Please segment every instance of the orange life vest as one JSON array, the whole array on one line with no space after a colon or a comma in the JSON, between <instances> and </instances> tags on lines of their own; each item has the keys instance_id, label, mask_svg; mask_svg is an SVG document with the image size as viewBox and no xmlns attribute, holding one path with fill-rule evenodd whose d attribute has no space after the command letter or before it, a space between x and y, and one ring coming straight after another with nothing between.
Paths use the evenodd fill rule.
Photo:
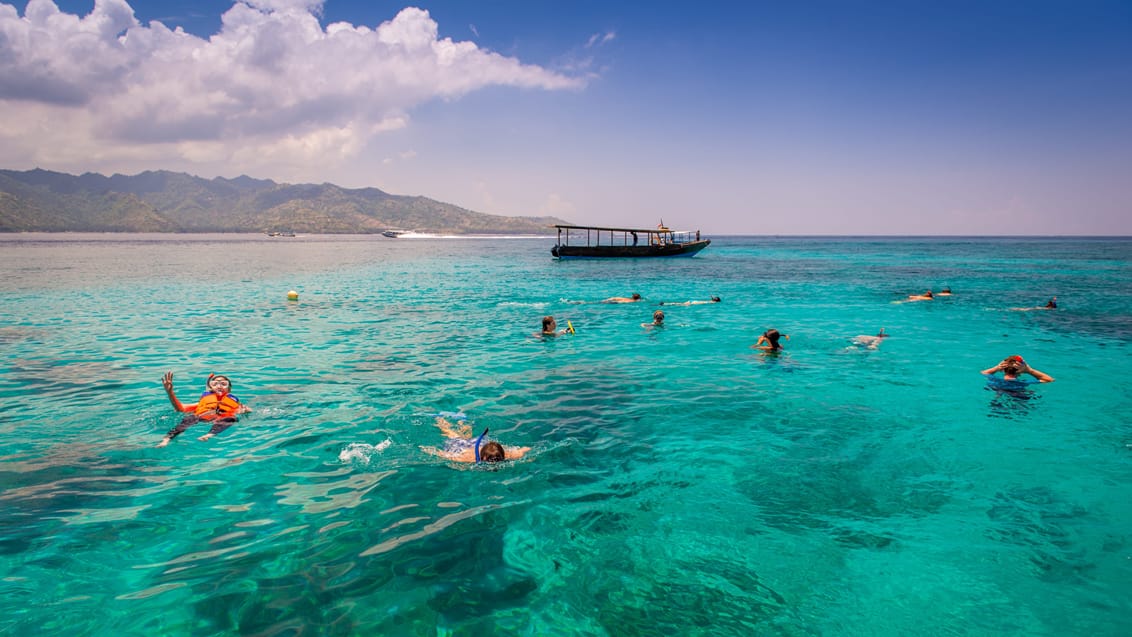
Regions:
<instances>
[{"instance_id":1,"label":"orange life vest","mask_svg":"<svg viewBox=\"0 0 1132 637\"><path fill-rule=\"evenodd\" d=\"M230 394L219 396L212 392L204 392L194 410L195 414L203 420L211 420L219 418L234 418L240 406L239 399Z\"/></svg>"}]
</instances>

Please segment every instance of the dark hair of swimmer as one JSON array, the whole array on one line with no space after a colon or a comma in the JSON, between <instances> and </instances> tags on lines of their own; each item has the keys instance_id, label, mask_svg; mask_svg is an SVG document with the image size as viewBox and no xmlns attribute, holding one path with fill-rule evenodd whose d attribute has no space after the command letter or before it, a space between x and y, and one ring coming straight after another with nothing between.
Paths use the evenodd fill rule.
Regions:
<instances>
[{"instance_id":1,"label":"dark hair of swimmer","mask_svg":"<svg viewBox=\"0 0 1132 637\"><path fill-rule=\"evenodd\" d=\"M777 329L773 329L766 331L763 335L770 341L772 348L776 349L780 349L779 340L781 335Z\"/></svg>"},{"instance_id":2,"label":"dark hair of swimmer","mask_svg":"<svg viewBox=\"0 0 1132 637\"><path fill-rule=\"evenodd\" d=\"M504 447L499 443L495 441L489 441L480 448L479 453L481 462L499 462L505 459Z\"/></svg>"},{"instance_id":3,"label":"dark hair of swimmer","mask_svg":"<svg viewBox=\"0 0 1132 637\"><path fill-rule=\"evenodd\" d=\"M553 316L548 315L543 317L542 322L542 329L544 332L548 331L553 330L556 325L556 322Z\"/></svg>"},{"instance_id":4,"label":"dark hair of swimmer","mask_svg":"<svg viewBox=\"0 0 1132 637\"><path fill-rule=\"evenodd\" d=\"M1013 355L1008 357L1003 361L1004 365L1003 369L1004 373L1016 376L1023 372L1025 364L1024 360L1021 356Z\"/></svg>"},{"instance_id":5,"label":"dark hair of swimmer","mask_svg":"<svg viewBox=\"0 0 1132 637\"><path fill-rule=\"evenodd\" d=\"M640 300L641 298L642 297L638 294L640 293L633 293L631 297L634 300Z\"/></svg>"},{"instance_id":6,"label":"dark hair of swimmer","mask_svg":"<svg viewBox=\"0 0 1132 637\"><path fill-rule=\"evenodd\" d=\"M721 298L717 296L712 296L711 299L712 302L721 302Z\"/></svg>"}]
</instances>

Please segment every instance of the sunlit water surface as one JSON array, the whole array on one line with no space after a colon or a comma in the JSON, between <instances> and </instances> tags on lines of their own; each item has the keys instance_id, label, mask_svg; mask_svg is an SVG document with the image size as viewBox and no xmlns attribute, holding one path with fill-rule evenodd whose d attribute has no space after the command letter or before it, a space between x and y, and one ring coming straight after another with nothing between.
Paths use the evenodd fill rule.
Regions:
<instances>
[{"instance_id":1,"label":"sunlit water surface","mask_svg":"<svg viewBox=\"0 0 1132 637\"><path fill-rule=\"evenodd\" d=\"M803 239L719 238L696 259L555 262L547 239L390 239L354 236L278 238L244 235L9 235L0 237L0 633L91 635L247 634L252 635L1132 635L1132 283L1132 241L1072 239ZM198 442L199 426L161 450L154 446L178 420L160 388L164 371L174 371L180 397L194 402L209 372L228 374L253 413L209 442ZM530 456L492 469L449 463L421 450L443 442L431 415L459 410L504 443L531 446ZM1058 380L1014 393L992 391L978 371L1017 353ZM750 347L768 327L790 334L785 355L769 359ZM660 303L706 298L721 295L719 304L669 307L663 329L642 328ZM546 340L534 336L545 313L578 333ZM875 351L853 348L849 339L884 328L892 335ZM930 302L895 303L909 294L947 286L956 294ZM595 301L634 292L646 301L616 306ZM1014 311L1057 295L1057 311Z\"/></svg>"}]
</instances>

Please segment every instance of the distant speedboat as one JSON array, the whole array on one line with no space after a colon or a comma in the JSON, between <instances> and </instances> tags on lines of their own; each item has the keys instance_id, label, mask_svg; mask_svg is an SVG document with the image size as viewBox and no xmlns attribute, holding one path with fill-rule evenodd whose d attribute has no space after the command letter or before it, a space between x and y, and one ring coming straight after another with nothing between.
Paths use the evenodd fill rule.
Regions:
<instances>
[{"instance_id":1,"label":"distant speedboat","mask_svg":"<svg viewBox=\"0 0 1132 637\"><path fill-rule=\"evenodd\" d=\"M381 234L386 237L391 238L398 238L402 235L407 233L410 231L398 230L394 230L390 229L383 232Z\"/></svg>"},{"instance_id":2,"label":"distant speedboat","mask_svg":"<svg viewBox=\"0 0 1132 637\"><path fill-rule=\"evenodd\" d=\"M268 232L266 236L273 237L296 237L295 233L291 232Z\"/></svg>"},{"instance_id":3,"label":"distant speedboat","mask_svg":"<svg viewBox=\"0 0 1132 637\"><path fill-rule=\"evenodd\" d=\"M551 250L552 255L559 259L584 258L692 257L710 244L710 239L700 239L700 231L675 231L661 224L655 229L614 228L565 225L556 225L558 232L558 242Z\"/></svg>"}]
</instances>

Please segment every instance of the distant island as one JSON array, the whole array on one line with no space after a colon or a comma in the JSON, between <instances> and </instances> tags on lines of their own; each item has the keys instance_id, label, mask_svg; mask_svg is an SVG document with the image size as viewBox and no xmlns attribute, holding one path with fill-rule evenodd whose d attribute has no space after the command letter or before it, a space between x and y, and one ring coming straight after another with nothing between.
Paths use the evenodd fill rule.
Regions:
<instances>
[{"instance_id":1,"label":"distant island","mask_svg":"<svg viewBox=\"0 0 1132 637\"><path fill-rule=\"evenodd\" d=\"M86 173L79 176L37 169L28 171L0 170L0 232L241 232L331 234L374 234L393 229L440 234L553 234L553 225L569 223L553 217L512 217L480 213L423 197L392 195L375 188L347 189L331 184L288 184L246 177L205 179L182 173L150 170L133 176Z\"/></svg>"}]
</instances>

